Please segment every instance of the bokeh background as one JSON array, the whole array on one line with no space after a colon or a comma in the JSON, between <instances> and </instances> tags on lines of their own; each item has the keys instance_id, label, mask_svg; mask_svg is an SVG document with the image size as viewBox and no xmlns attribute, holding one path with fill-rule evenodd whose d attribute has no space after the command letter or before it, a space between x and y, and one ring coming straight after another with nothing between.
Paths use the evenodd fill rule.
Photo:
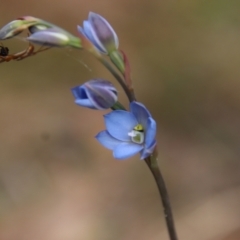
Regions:
<instances>
[{"instance_id":1,"label":"bokeh background","mask_svg":"<svg viewBox=\"0 0 240 240\"><path fill-rule=\"evenodd\" d=\"M158 123L158 136L159 162L169 190L179 238L186 240L240 240L240 79L240 2L236 0L184 0L180 1L166 0L103 0L99 1L67 0L52 1L46 0L1 0L0 5L1 10L0 25L2 26L19 16L30 15L41 18L56 24L76 34L76 26L86 19L89 11L94 11L107 18L117 32L120 39L120 46L127 54L130 60L136 95L150 110ZM144 162L138 160L138 156L125 161L113 160L111 152L101 146L93 137L104 128L102 113L78 107L74 103L70 88L93 78L100 77L114 81L113 77L94 58L84 51L56 48L19 62L15 61L0 64L0 240L123 240L168 239L161 205L154 180ZM20 37L2 42L13 53L24 50L29 44L21 39L28 33L24 33ZM122 102L128 104L123 91L118 87Z\"/></svg>"}]
</instances>

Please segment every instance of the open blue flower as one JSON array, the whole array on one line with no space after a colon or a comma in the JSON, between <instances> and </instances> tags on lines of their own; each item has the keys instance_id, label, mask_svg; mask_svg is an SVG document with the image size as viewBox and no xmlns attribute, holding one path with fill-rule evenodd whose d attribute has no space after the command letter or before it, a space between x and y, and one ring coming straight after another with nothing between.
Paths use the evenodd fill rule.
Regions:
<instances>
[{"instance_id":1,"label":"open blue flower","mask_svg":"<svg viewBox=\"0 0 240 240\"><path fill-rule=\"evenodd\" d=\"M79 26L78 27L78 31L84 35L101 53L103 53L107 54L118 49L119 41L117 35L111 25L107 22L108 21L98 14L91 12L90 11L88 18L88 20L83 21L83 27Z\"/></svg>"},{"instance_id":2,"label":"open blue flower","mask_svg":"<svg viewBox=\"0 0 240 240\"><path fill-rule=\"evenodd\" d=\"M106 128L106 130L99 133L96 137L99 142L104 146L109 149L113 151L114 158L119 159L123 159L128 158L140 152L141 160L151 155L156 145L156 139L155 141L156 131L156 123L149 112L144 105L138 102L130 102L130 112L119 110L114 111L104 116Z\"/></svg>"}]
</instances>

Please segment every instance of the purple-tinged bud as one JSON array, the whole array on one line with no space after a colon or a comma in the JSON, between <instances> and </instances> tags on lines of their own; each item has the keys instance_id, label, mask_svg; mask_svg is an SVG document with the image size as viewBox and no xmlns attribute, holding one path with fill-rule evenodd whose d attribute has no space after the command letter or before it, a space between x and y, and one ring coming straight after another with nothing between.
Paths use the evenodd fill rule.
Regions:
<instances>
[{"instance_id":1,"label":"purple-tinged bud","mask_svg":"<svg viewBox=\"0 0 240 240\"><path fill-rule=\"evenodd\" d=\"M27 40L36 44L39 44L52 47L63 47L68 46L77 48L81 48L81 41L79 38L67 33L68 32L62 31L58 28L48 28L44 30L39 30L39 29L35 27L34 30L36 31L28 37Z\"/></svg>"},{"instance_id":2,"label":"purple-tinged bud","mask_svg":"<svg viewBox=\"0 0 240 240\"><path fill-rule=\"evenodd\" d=\"M111 108L117 101L117 91L116 89L111 82L101 79L93 79L83 84L83 85L72 88L72 92L75 98L75 103L83 107L91 108L92 109L102 110Z\"/></svg>"},{"instance_id":3,"label":"purple-tinged bud","mask_svg":"<svg viewBox=\"0 0 240 240\"><path fill-rule=\"evenodd\" d=\"M95 13L91 12L90 11L88 18L88 20L83 21L83 27L78 26L78 31L84 35L99 51L105 54L109 54L110 52L115 51L118 49L119 43L117 35L114 30L108 22L101 16Z\"/></svg>"}]
</instances>

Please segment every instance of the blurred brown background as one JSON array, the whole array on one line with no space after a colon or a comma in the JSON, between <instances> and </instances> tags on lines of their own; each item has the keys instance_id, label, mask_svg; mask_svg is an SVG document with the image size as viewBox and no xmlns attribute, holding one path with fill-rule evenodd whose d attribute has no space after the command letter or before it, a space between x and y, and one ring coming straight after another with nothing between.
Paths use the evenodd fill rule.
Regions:
<instances>
[{"instance_id":1,"label":"blurred brown background","mask_svg":"<svg viewBox=\"0 0 240 240\"><path fill-rule=\"evenodd\" d=\"M94 11L107 18L117 32L120 39L120 47L128 54L131 64L135 88L138 97L150 110L158 123L158 146L160 155L159 162L169 190L179 236L179 240L240 240L240 71L240 2L236 0L179 0L103 0L99 1L65 0L52 1L44 0L0 0L1 13L0 26L4 25L8 22L22 15L30 15L41 18L56 24L76 34L76 26L86 19L89 11ZM91 56L87 52L68 49L54 49L19 62L0 63L0 240L123 240L168 239L160 201L154 180L144 162L138 160L138 156L126 161L113 160L111 152L101 146L93 137L104 128L102 113L81 108L74 104L70 88L93 78L100 77L115 81L112 76ZM28 46L20 37L1 42L10 48L11 53L20 51ZM127 104L126 98L119 87L121 99Z\"/></svg>"}]
</instances>

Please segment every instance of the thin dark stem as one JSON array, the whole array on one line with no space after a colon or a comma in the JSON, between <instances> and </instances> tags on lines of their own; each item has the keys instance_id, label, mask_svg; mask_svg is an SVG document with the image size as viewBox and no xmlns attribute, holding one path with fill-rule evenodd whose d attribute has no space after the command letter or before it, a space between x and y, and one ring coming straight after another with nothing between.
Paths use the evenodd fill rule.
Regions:
<instances>
[{"instance_id":1,"label":"thin dark stem","mask_svg":"<svg viewBox=\"0 0 240 240\"><path fill-rule=\"evenodd\" d=\"M155 148L154 154L145 159L145 161L153 175L156 182L162 203L164 209L164 213L167 227L170 239L171 240L178 240L174 224L174 221L172 212L169 198L164 180L157 162L157 153ZM125 65L125 70L127 65L128 72L127 75L124 80L122 78L115 70L104 58L100 57L97 58L102 62L102 63L113 75L122 87L124 90L130 102L135 101L136 101L136 97L135 96L134 91L131 85L130 72L130 68L125 54L124 53L125 61L124 59Z\"/></svg>"},{"instance_id":2,"label":"thin dark stem","mask_svg":"<svg viewBox=\"0 0 240 240\"><path fill-rule=\"evenodd\" d=\"M147 164L155 179L160 195L164 210L164 213L170 240L176 240L178 239L176 231L172 212L171 207L170 201L165 183L159 167L158 167L156 158L154 158L148 157L145 161Z\"/></svg>"}]
</instances>

